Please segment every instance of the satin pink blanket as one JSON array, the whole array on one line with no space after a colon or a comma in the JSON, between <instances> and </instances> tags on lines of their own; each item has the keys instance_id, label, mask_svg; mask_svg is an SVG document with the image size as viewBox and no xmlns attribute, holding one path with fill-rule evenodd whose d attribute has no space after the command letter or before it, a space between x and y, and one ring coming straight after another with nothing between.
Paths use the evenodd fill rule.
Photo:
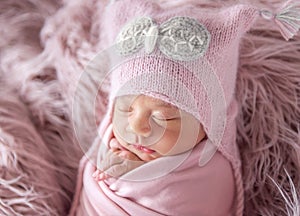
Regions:
<instances>
[{"instance_id":1,"label":"satin pink blanket","mask_svg":"<svg viewBox=\"0 0 300 216\"><path fill-rule=\"evenodd\" d=\"M86 157L82 158L78 175L76 192L71 210L69 215L87 215L91 216L96 215L141 215L145 216L166 215L180 215L221 216L232 216L234 211L234 205L235 183L232 169L229 162L218 152L214 155L210 162L203 167L198 166L199 157L205 143L199 143L192 151L182 154L174 156L162 157L147 163L127 173L118 179L111 178L107 180L99 182L95 181L92 175L96 168L92 162Z\"/></svg>"}]
</instances>

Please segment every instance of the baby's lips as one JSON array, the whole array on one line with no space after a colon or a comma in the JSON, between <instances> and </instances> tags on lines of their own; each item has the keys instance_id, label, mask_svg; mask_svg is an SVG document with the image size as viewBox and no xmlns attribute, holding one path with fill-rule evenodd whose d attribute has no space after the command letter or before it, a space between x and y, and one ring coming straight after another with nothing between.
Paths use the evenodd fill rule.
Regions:
<instances>
[{"instance_id":1,"label":"baby's lips","mask_svg":"<svg viewBox=\"0 0 300 216\"><path fill-rule=\"evenodd\" d=\"M141 151L146 153L151 154L155 152L154 150L148 148L138 144L134 144L134 147Z\"/></svg>"}]
</instances>

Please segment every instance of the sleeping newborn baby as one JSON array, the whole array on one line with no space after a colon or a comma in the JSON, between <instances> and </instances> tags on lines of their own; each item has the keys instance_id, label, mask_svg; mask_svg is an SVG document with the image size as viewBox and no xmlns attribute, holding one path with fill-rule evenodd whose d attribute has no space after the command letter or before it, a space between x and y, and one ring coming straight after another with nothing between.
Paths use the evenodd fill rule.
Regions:
<instances>
[{"instance_id":1,"label":"sleeping newborn baby","mask_svg":"<svg viewBox=\"0 0 300 216\"><path fill-rule=\"evenodd\" d=\"M234 96L240 39L255 16L256 9L241 5L225 8L219 11L204 11L200 8L186 7L169 10L165 10L150 1L123 0L125 1L114 1L107 9L107 38L115 39L115 44L109 52L109 101L104 119L101 122L98 136L88 154L83 157L80 166L76 193L70 215L185 215L222 216L243 215L243 185L241 171L241 162L236 141L236 118L238 106ZM132 9L128 6L133 1L136 8ZM137 11L143 11L142 16L136 14Z\"/></svg>"},{"instance_id":2,"label":"sleeping newborn baby","mask_svg":"<svg viewBox=\"0 0 300 216\"><path fill-rule=\"evenodd\" d=\"M109 143L109 149L104 156L99 162L97 171L92 175L99 181L111 176L118 177L144 163L161 157L179 154L190 150L202 140L206 137L202 126L198 120L190 114L174 106L159 99L144 95L127 95L116 98L114 106L112 125L113 135Z\"/></svg>"}]
</instances>

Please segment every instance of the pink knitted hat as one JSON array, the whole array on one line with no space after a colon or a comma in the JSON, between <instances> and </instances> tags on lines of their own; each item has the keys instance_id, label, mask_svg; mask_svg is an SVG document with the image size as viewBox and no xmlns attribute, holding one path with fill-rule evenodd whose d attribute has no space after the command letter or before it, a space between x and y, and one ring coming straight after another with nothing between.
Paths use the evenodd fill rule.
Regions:
<instances>
[{"instance_id":1,"label":"pink knitted hat","mask_svg":"<svg viewBox=\"0 0 300 216\"><path fill-rule=\"evenodd\" d=\"M117 54L112 57L116 66L112 69L112 82L111 103L116 96L131 94L145 94L166 101L195 116L203 125L209 139L216 147L221 143L226 124L227 110L233 99L238 60L238 51L240 38L251 25L256 16L256 9L246 6L236 6L216 13L199 11L192 8L185 8L174 11L163 11L154 7L149 16L135 17L118 31L114 32L113 38L117 37L115 46Z\"/></svg>"},{"instance_id":2,"label":"pink knitted hat","mask_svg":"<svg viewBox=\"0 0 300 216\"><path fill-rule=\"evenodd\" d=\"M205 148L200 156L199 165L205 165L213 155L216 150L220 151L231 163L234 172L236 184L236 214L241 216L243 207L243 195L240 158L235 140L236 131L235 120L237 112L237 106L234 95L240 40L244 33L251 27L258 15L262 15L269 19L276 18L267 11L261 11L249 5L237 5L217 11L211 11L187 6L169 11L161 8L151 1L125 0L110 4L110 14L106 23L108 44L114 44L114 51L112 56L110 108L112 108L115 97L130 94L145 94L166 101L191 114L200 121L204 128L208 138ZM281 30L286 39L290 38L293 34L282 25ZM128 5L135 5L131 9Z\"/></svg>"}]
</instances>

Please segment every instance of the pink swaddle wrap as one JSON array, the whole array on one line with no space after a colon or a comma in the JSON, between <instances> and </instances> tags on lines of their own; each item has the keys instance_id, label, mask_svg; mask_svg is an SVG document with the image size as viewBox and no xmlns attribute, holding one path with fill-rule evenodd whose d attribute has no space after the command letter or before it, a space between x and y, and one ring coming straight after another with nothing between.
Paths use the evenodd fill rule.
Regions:
<instances>
[{"instance_id":1,"label":"pink swaddle wrap","mask_svg":"<svg viewBox=\"0 0 300 216\"><path fill-rule=\"evenodd\" d=\"M233 172L229 161L218 151L209 162L203 167L198 166L199 156L205 144L201 143L191 151L180 155L164 157L149 162L131 171L124 175L119 179L110 179L98 182L91 176L97 167L85 156L81 161L76 193L70 215L150 215L186 215L217 216L227 216L234 215L235 183ZM112 133L112 129L109 118L106 118L107 123L103 123L106 127L105 133ZM236 108L231 110L236 113ZM178 165L173 166L173 163ZM100 143L93 143L96 145Z\"/></svg>"}]
</instances>

